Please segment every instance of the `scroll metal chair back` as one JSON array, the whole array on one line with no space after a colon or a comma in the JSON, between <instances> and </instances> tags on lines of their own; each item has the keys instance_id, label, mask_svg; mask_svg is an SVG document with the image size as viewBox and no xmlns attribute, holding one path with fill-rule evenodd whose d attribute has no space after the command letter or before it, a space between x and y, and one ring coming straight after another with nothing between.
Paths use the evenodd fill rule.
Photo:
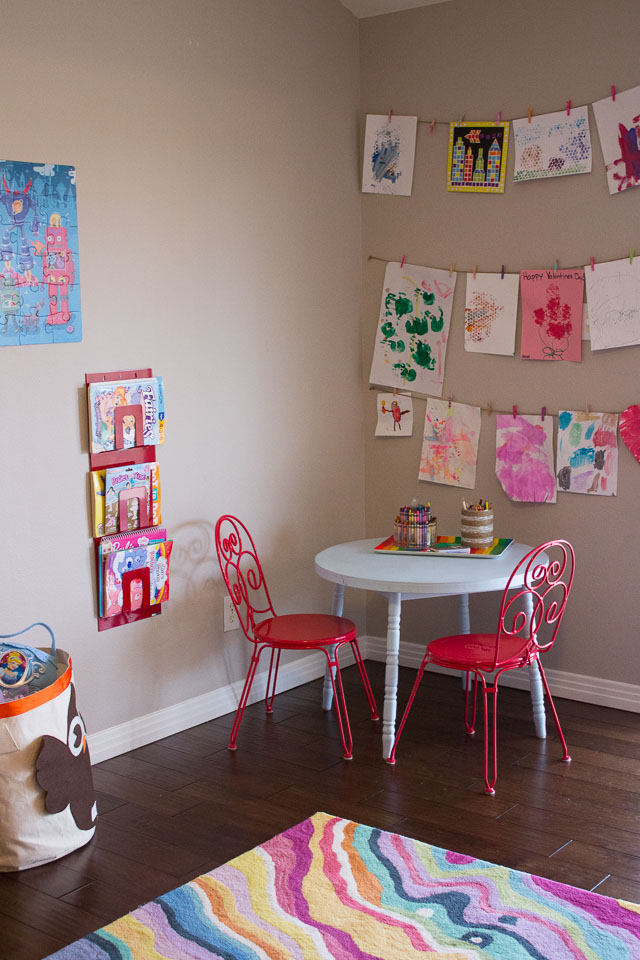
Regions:
<instances>
[{"instance_id":1,"label":"scroll metal chair back","mask_svg":"<svg viewBox=\"0 0 640 960\"><path fill-rule=\"evenodd\" d=\"M497 777L497 699L499 677L505 672L534 664L539 671L563 750L562 761L571 761L539 655L554 645L574 578L575 558L573 547L565 540L552 540L537 546L519 562L511 574L503 594L496 633L470 633L442 637L429 642L387 762L394 763L397 746L427 664L431 663L438 666L475 675L470 717L470 683L465 684L465 726L468 734L475 733L476 708L478 680L482 685L484 708L484 770L485 792L493 794ZM491 728L492 769L489 773L489 732Z\"/></svg>"},{"instance_id":2,"label":"scroll metal chair back","mask_svg":"<svg viewBox=\"0 0 640 960\"><path fill-rule=\"evenodd\" d=\"M272 712L281 650L322 650L326 657L345 760L351 759L353 743L338 661L338 651L347 642L351 646L369 705L372 719L378 720L376 704L358 645L355 624L347 618L314 613L304 614L276 615L254 542L244 524L234 516L224 515L217 520L215 535L217 553L222 575L237 613L242 629L254 648L231 732L229 749L236 750L236 739L262 652L269 648L271 654L265 701L267 713Z\"/></svg>"}]
</instances>

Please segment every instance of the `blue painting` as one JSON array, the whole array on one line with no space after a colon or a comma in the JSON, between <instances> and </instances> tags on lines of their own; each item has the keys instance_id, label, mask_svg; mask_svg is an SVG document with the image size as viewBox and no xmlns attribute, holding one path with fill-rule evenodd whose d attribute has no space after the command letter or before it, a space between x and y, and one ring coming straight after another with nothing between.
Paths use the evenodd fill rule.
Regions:
<instances>
[{"instance_id":1,"label":"blue painting","mask_svg":"<svg viewBox=\"0 0 640 960\"><path fill-rule=\"evenodd\" d=\"M0 160L0 346L78 342L82 340L78 247L78 233L75 168L67 165Z\"/></svg>"}]
</instances>

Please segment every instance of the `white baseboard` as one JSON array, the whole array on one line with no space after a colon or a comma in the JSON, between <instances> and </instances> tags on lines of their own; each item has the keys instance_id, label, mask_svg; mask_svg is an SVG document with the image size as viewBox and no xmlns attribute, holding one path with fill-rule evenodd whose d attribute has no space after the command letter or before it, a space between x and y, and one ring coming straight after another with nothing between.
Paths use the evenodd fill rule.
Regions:
<instances>
[{"instance_id":1,"label":"white baseboard","mask_svg":"<svg viewBox=\"0 0 640 960\"><path fill-rule=\"evenodd\" d=\"M552 696L605 706L640 714L640 686L627 683L554 670L545 666L545 672ZM424 645L407 642L403 642L400 647L399 660L400 665L418 669L425 651ZM386 637L367 637L365 641L360 641L363 657L383 663L386 658ZM522 669L503 674L500 679L500 685L521 689L529 689L528 673ZM434 672L450 673L452 672L429 665L428 669Z\"/></svg>"},{"instance_id":2,"label":"white baseboard","mask_svg":"<svg viewBox=\"0 0 640 960\"><path fill-rule=\"evenodd\" d=\"M92 734L87 734L92 763L98 763L236 710L244 683L244 679L210 692ZM277 692L282 692L304 684L324 675L326 659L322 652L303 655L279 667ZM252 688L249 703L255 702L265 697L268 668L256 674ZM347 666L355 662L351 649L346 645L340 653L340 666ZM362 647L363 657L367 655Z\"/></svg>"},{"instance_id":3,"label":"white baseboard","mask_svg":"<svg viewBox=\"0 0 640 960\"><path fill-rule=\"evenodd\" d=\"M244 681L238 681L213 691L87 736L93 764L103 761L236 710ZM544 669L553 696L640 713L640 686L548 669ZM318 678L324 674L326 661L322 652L301 656L281 666L278 678L278 692L283 692ZM386 656L386 637L359 637L359 642L363 658L384 663ZM424 654L424 645L405 642L400 647L399 665L417 669ZM501 685L528 690L528 674L524 671L513 671L501 677ZM252 704L265 696L267 673L266 669L256 675L250 698ZM340 662L346 667L354 662L351 650L347 646L340 655ZM447 673L451 672L429 666L430 671Z\"/></svg>"}]
</instances>

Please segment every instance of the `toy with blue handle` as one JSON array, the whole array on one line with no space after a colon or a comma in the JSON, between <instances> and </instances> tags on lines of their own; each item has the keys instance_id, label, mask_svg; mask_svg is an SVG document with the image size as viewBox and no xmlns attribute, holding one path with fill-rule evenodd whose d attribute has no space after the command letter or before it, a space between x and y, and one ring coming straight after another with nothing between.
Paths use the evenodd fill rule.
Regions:
<instances>
[{"instance_id":1,"label":"toy with blue handle","mask_svg":"<svg viewBox=\"0 0 640 960\"><path fill-rule=\"evenodd\" d=\"M36 622L17 632L0 636L0 700L12 700L33 694L47 687L57 679L56 647L54 633L46 623ZM51 638L51 653L22 643L8 642L36 626L40 626L47 630Z\"/></svg>"}]
</instances>

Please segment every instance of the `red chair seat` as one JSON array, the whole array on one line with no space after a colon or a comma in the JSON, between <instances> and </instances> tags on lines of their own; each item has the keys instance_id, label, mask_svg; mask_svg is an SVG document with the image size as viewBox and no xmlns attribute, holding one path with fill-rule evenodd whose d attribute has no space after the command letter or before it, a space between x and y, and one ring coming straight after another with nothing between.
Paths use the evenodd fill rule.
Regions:
<instances>
[{"instance_id":1,"label":"red chair seat","mask_svg":"<svg viewBox=\"0 0 640 960\"><path fill-rule=\"evenodd\" d=\"M452 669L470 670L477 669L492 672L494 668L496 645L496 635L479 633L445 636L428 643L428 662ZM504 637L500 644L500 655L495 669L512 668L527 662L526 647L523 654L523 640L518 637Z\"/></svg>"},{"instance_id":2,"label":"red chair seat","mask_svg":"<svg viewBox=\"0 0 640 960\"><path fill-rule=\"evenodd\" d=\"M253 633L257 638L270 644L285 647L320 647L339 642L349 642L356 637L356 626L351 620L338 616L319 614L292 614L272 617L256 625Z\"/></svg>"}]
</instances>

